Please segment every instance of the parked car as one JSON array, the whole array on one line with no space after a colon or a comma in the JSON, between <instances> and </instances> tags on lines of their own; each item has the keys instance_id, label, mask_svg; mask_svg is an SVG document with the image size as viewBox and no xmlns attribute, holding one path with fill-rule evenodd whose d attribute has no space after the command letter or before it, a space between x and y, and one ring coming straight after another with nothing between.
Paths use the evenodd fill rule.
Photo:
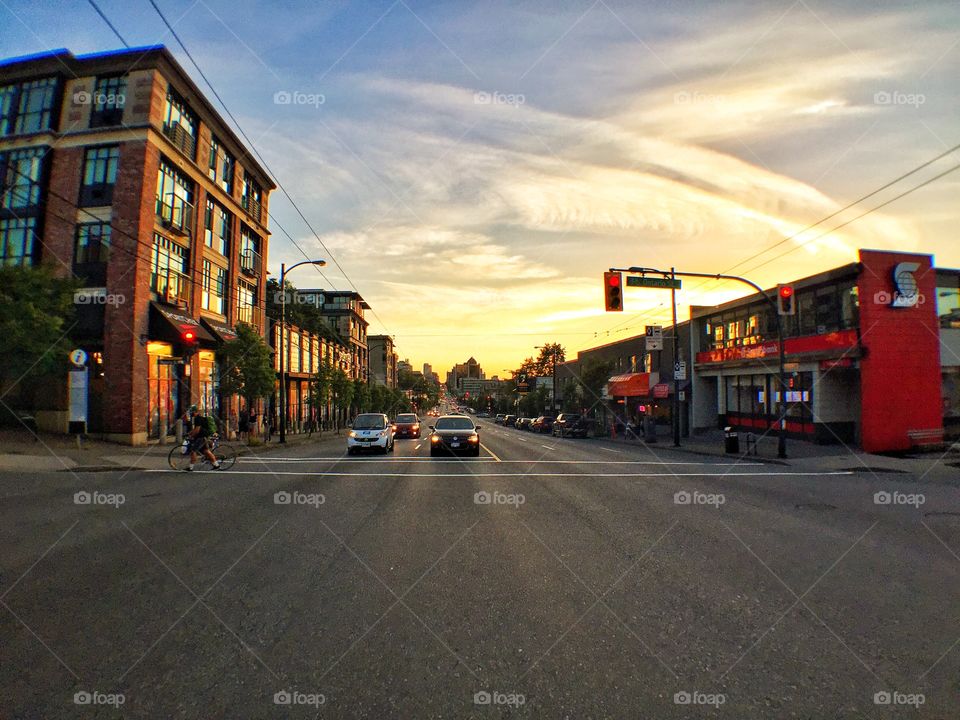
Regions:
<instances>
[{"instance_id":1,"label":"parked car","mask_svg":"<svg viewBox=\"0 0 960 720\"><path fill-rule=\"evenodd\" d=\"M490 416L488 412L486 411L481 411L477 413L477 417L480 418L489 418Z\"/></svg>"},{"instance_id":2,"label":"parked car","mask_svg":"<svg viewBox=\"0 0 960 720\"><path fill-rule=\"evenodd\" d=\"M516 423L516 428L523 430L529 430L534 418L524 417L518 419Z\"/></svg>"},{"instance_id":3,"label":"parked car","mask_svg":"<svg viewBox=\"0 0 960 720\"><path fill-rule=\"evenodd\" d=\"M560 413L554 422L552 428L552 435L558 437L581 437L585 438L587 435L588 425L586 419L579 414L573 413Z\"/></svg>"},{"instance_id":4,"label":"parked car","mask_svg":"<svg viewBox=\"0 0 960 720\"><path fill-rule=\"evenodd\" d=\"M420 420L416 414L412 413L405 413L403 414L398 414L394 422L395 430L395 437L404 438L421 438Z\"/></svg>"},{"instance_id":5,"label":"parked car","mask_svg":"<svg viewBox=\"0 0 960 720\"><path fill-rule=\"evenodd\" d=\"M394 450L394 437L393 428L387 416L381 413L365 413L357 416L350 425L350 430L347 437L347 453L352 454L366 450L379 450L385 454Z\"/></svg>"},{"instance_id":6,"label":"parked car","mask_svg":"<svg viewBox=\"0 0 960 720\"><path fill-rule=\"evenodd\" d=\"M495 424L502 425L505 415L501 413L499 413L495 416L494 420Z\"/></svg>"},{"instance_id":7,"label":"parked car","mask_svg":"<svg viewBox=\"0 0 960 720\"><path fill-rule=\"evenodd\" d=\"M518 419L516 415L506 414L503 419L502 424L505 427L515 427L515 423L517 419Z\"/></svg>"},{"instance_id":8,"label":"parked car","mask_svg":"<svg viewBox=\"0 0 960 720\"><path fill-rule=\"evenodd\" d=\"M552 429L555 419L555 417L550 415L543 415L535 419L531 425L531 430L538 433L550 433Z\"/></svg>"},{"instance_id":9,"label":"parked car","mask_svg":"<svg viewBox=\"0 0 960 720\"><path fill-rule=\"evenodd\" d=\"M480 452L479 425L475 425L472 419L467 416L459 415L446 415L438 418L435 425L431 426L432 433L430 437L430 455L434 456L444 453L456 454L463 453L479 457Z\"/></svg>"}]
</instances>

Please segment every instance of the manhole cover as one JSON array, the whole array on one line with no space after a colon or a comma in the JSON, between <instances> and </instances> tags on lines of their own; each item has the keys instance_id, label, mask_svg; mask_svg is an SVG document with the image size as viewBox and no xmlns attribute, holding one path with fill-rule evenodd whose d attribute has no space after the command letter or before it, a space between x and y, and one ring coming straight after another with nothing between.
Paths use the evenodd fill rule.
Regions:
<instances>
[{"instance_id":1,"label":"manhole cover","mask_svg":"<svg viewBox=\"0 0 960 720\"><path fill-rule=\"evenodd\" d=\"M838 509L834 505L826 503L800 503L795 505L795 509L827 510L833 510Z\"/></svg>"}]
</instances>

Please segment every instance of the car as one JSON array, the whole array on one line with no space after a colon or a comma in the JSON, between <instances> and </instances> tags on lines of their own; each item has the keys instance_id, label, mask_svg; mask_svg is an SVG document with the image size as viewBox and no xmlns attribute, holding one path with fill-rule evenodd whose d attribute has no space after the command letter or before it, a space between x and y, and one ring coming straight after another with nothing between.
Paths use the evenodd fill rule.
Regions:
<instances>
[{"instance_id":1,"label":"car","mask_svg":"<svg viewBox=\"0 0 960 720\"><path fill-rule=\"evenodd\" d=\"M363 451L378 450L385 454L393 451L395 445L393 428L387 416L381 413L365 413L357 415L349 426L350 430L347 437L347 453L351 455Z\"/></svg>"},{"instance_id":2,"label":"car","mask_svg":"<svg viewBox=\"0 0 960 720\"><path fill-rule=\"evenodd\" d=\"M538 433L551 433L555 417L551 415L542 415L535 419L531 425L531 430Z\"/></svg>"},{"instance_id":3,"label":"car","mask_svg":"<svg viewBox=\"0 0 960 720\"><path fill-rule=\"evenodd\" d=\"M586 437L588 425L586 420L582 415L575 413L560 413L554 422L552 428L552 435L556 437Z\"/></svg>"},{"instance_id":4,"label":"car","mask_svg":"<svg viewBox=\"0 0 960 720\"><path fill-rule=\"evenodd\" d=\"M495 416L494 420L495 424L502 425L505 415L501 413L499 413Z\"/></svg>"},{"instance_id":5,"label":"car","mask_svg":"<svg viewBox=\"0 0 960 720\"><path fill-rule=\"evenodd\" d=\"M395 437L402 438L412 438L417 439L421 437L420 418L414 413L403 413L397 415L394 422L395 432Z\"/></svg>"},{"instance_id":6,"label":"car","mask_svg":"<svg viewBox=\"0 0 960 720\"><path fill-rule=\"evenodd\" d=\"M514 427L517 419L516 415L508 414L504 416L501 424L505 427Z\"/></svg>"},{"instance_id":7,"label":"car","mask_svg":"<svg viewBox=\"0 0 960 720\"><path fill-rule=\"evenodd\" d=\"M488 412L486 411L481 411L477 413L477 417L480 418L489 418L490 416Z\"/></svg>"},{"instance_id":8,"label":"car","mask_svg":"<svg viewBox=\"0 0 960 720\"><path fill-rule=\"evenodd\" d=\"M438 418L435 425L429 426L432 432L430 438L430 455L434 456L444 453L458 454L463 453L479 457L480 451L479 425L475 424L471 418L461 415L445 415Z\"/></svg>"},{"instance_id":9,"label":"car","mask_svg":"<svg viewBox=\"0 0 960 720\"><path fill-rule=\"evenodd\" d=\"M516 420L515 427L518 429L525 430L529 430L530 426L533 421L533 418L525 417L521 417Z\"/></svg>"}]
</instances>

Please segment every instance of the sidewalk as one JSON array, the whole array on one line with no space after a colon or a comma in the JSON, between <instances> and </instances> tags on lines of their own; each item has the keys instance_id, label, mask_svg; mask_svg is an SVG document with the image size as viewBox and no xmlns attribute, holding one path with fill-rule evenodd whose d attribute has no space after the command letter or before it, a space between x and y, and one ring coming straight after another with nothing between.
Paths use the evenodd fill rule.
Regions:
<instances>
[{"instance_id":1,"label":"sidewalk","mask_svg":"<svg viewBox=\"0 0 960 720\"><path fill-rule=\"evenodd\" d=\"M167 455L175 444L175 438L170 438L168 443L161 445L154 441L150 444L136 447L112 443L95 439L85 439L78 444L76 437L39 432L36 437L28 431L0 430L0 472L35 472L66 471L83 472L136 469L154 469L167 467ZM228 442L238 449L240 455L261 454L273 452L280 448L310 443L328 443L332 439L339 445L345 443L345 429L339 436L333 431L324 431L322 435L287 434L287 444L281 445L276 434L270 443L248 445L237 440Z\"/></svg>"},{"instance_id":2,"label":"sidewalk","mask_svg":"<svg viewBox=\"0 0 960 720\"><path fill-rule=\"evenodd\" d=\"M810 472L849 470L861 472L926 474L935 463L960 476L960 467L954 467L948 463L960 463L960 442L949 448L932 451L919 451L901 456L892 456L867 453L841 444L823 445L792 439L787 440L787 459L777 458L778 439L776 435L757 436L756 454L747 454L747 432L739 432L740 454L725 453L724 433L719 430L713 430L690 437L681 437L679 449L673 446L673 437L669 428L658 427L657 442L649 445L652 451L665 450L751 462L760 462L787 466ZM613 444L644 445L640 438L624 439L621 434L615 439L608 437L595 437L595 441Z\"/></svg>"}]
</instances>

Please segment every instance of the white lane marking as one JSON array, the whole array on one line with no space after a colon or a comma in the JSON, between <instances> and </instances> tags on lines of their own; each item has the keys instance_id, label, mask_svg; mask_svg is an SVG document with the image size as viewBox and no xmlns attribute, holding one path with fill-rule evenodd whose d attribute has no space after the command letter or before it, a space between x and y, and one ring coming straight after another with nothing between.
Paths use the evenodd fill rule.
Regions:
<instances>
[{"instance_id":1,"label":"white lane marking","mask_svg":"<svg viewBox=\"0 0 960 720\"><path fill-rule=\"evenodd\" d=\"M557 449L555 447L551 446L546 446L548 445L541 444L541 447L551 450Z\"/></svg>"},{"instance_id":2,"label":"white lane marking","mask_svg":"<svg viewBox=\"0 0 960 720\"><path fill-rule=\"evenodd\" d=\"M599 449L609 452L618 453L616 454L621 454L620 451L613 449L600 446L599 447L598 445Z\"/></svg>"},{"instance_id":3,"label":"white lane marking","mask_svg":"<svg viewBox=\"0 0 960 720\"><path fill-rule=\"evenodd\" d=\"M481 443L481 448L488 452L496 462L503 462L490 448Z\"/></svg>"},{"instance_id":4,"label":"white lane marking","mask_svg":"<svg viewBox=\"0 0 960 720\"><path fill-rule=\"evenodd\" d=\"M707 477L723 478L728 477L785 477L808 476L821 477L854 475L853 471L807 472L712 472L648 473L524 473L411 473L308 471L276 471L212 470L195 470L194 473L202 473L222 475L282 475L305 476L356 477L380 478L385 477L468 477L472 478L483 477L567 477L574 478L581 477L646 478ZM149 473L179 473L183 471L168 469L152 469L143 471Z\"/></svg>"},{"instance_id":5,"label":"white lane marking","mask_svg":"<svg viewBox=\"0 0 960 720\"><path fill-rule=\"evenodd\" d=\"M516 438L518 441L526 443L527 441L526 439L522 438Z\"/></svg>"},{"instance_id":6,"label":"white lane marking","mask_svg":"<svg viewBox=\"0 0 960 720\"><path fill-rule=\"evenodd\" d=\"M760 467L763 463L705 462L653 460L646 461L628 460L568 460L532 459L530 460L496 460L497 462L517 464L562 464L589 465L593 464L606 465L703 466L714 467ZM371 456L367 458L341 456L335 457L287 458L263 456L258 457L239 457L238 462L263 464L268 463L299 463L329 460L338 460L351 463L402 462L424 462L428 463L449 462L462 462L458 459L442 458L428 458L416 456L397 456L385 459L381 456ZM491 458L480 457L471 462L492 462ZM496 457L484 444L480 445Z\"/></svg>"},{"instance_id":7,"label":"white lane marking","mask_svg":"<svg viewBox=\"0 0 960 720\"><path fill-rule=\"evenodd\" d=\"M422 447L422 443L418 443L415 447L414 449L420 449Z\"/></svg>"}]
</instances>

